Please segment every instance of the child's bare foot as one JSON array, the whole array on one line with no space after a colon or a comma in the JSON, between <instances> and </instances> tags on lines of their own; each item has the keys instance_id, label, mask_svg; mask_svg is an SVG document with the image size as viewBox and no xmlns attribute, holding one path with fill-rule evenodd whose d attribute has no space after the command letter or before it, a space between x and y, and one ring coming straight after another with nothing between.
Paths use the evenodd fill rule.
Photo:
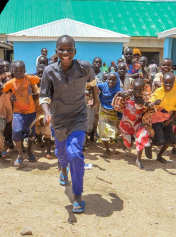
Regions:
<instances>
[{"instance_id":1,"label":"child's bare foot","mask_svg":"<svg viewBox=\"0 0 177 237\"><path fill-rule=\"evenodd\" d=\"M142 163L139 163L141 162L137 159L135 163L135 164L139 169L143 169L144 167Z\"/></svg>"}]
</instances>

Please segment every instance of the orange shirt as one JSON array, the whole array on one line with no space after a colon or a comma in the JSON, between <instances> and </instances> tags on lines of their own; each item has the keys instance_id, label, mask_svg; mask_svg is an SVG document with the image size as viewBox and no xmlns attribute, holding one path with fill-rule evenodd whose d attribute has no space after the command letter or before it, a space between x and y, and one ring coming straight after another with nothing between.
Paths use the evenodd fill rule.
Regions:
<instances>
[{"instance_id":1,"label":"orange shirt","mask_svg":"<svg viewBox=\"0 0 177 237\"><path fill-rule=\"evenodd\" d=\"M40 81L39 77L35 76L33 76L25 75L24 78L20 79L13 78L4 85L3 92L4 93L10 90L12 90L12 93L16 96L16 100L14 104L13 113L29 114L35 112L35 107L34 102L32 96L31 85L36 84Z\"/></svg>"}]
</instances>

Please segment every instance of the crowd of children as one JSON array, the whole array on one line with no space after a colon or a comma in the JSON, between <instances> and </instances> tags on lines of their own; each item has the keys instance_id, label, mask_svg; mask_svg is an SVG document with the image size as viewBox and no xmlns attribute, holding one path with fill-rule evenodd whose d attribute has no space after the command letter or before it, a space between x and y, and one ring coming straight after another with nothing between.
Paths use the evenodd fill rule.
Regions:
<instances>
[{"instance_id":1,"label":"crowd of children","mask_svg":"<svg viewBox=\"0 0 177 237\"><path fill-rule=\"evenodd\" d=\"M127 48L124 53L124 58L119 58L116 65L112 61L109 69L99 56L94 59L92 65L78 60L73 60L75 53L75 44L71 37L61 37L57 42L56 54L52 56L50 64L47 55L47 49L43 48L40 55L36 61L36 72L32 74L27 74L25 70L25 65L23 61L14 61L10 64L9 62L5 61L0 62L0 153L2 158L8 156L8 149L14 149L14 144L18 154L17 158L14 163L17 168L22 165L24 157L24 149L23 142L25 138L27 142L27 153L30 162L36 162L36 157L33 151L33 143L36 142L39 147L44 147L43 141L45 141L47 148L46 158L51 159L53 155L50 150L52 126L54 129L55 137L56 155L61 163L62 169L60 176L60 184L66 185L68 181L67 177L68 171L67 167L68 161L65 160L65 153L69 153L70 166L72 178L74 197L73 212L83 212L85 203L81 201L81 195L83 183L83 155L80 150L86 142L88 138L93 142L96 135L101 140L106 151L103 155L106 158L112 156L108 145L119 136L121 137L125 148L130 148L134 141L136 146L137 154L136 164L140 169L144 167L140 161L143 149L147 158L152 159L152 146L157 146L159 149L156 159L163 163L168 162L161 156L169 146L173 146L173 155L176 150L176 136L173 131L174 130L176 106L176 79L172 69L173 68L172 61L167 58L163 59L160 66L160 73L153 61L148 71L146 71L147 63L147 58L141 55L140 49L136 49ZM68 150L70 146L77 154L80 157L78 161ZM64 47L66 47L67 54L70 54L72 59L69 63L69 57L64 57ZM78 77L74 85L72 79L73 72ZM57 80L58 75L63 79L62 86ZM77 150L74 141L74 136L78 138L77 143ZM81 172L80 176L76 175L76 171ZM86 91L84 99L82 91ZM79 188L76 179L80 181ZM49 74L53 75L53 79L50 78ZM85 99L85 105L81 104ZM58 57L61 62L58 64ZM65 143L67 148L64 151ZM57 99L59 94L61 99ZM56 101L52 105L51 101ZM51 117L50 113L52 113L52 122Z\"/></svg>"}]
</instances>

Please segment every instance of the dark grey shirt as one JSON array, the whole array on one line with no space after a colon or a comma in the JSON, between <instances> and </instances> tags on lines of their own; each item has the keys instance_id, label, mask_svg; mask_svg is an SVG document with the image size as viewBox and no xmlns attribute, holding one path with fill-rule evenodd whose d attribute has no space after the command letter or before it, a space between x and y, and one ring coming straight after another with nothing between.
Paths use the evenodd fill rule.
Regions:
<instances>
[{"instance_id":1,"label":"dark grey shirt","mask_svg":"<svg viewBox=\"0 0 177 237\"><path fill-rule=\"evenodd\" d=\"M94 73L92 67L88 62L76 60L73 60L73 67L66 72L63 72L60 66L60 62L55 63L45 67L41 83L40 102L41 104L46 102L42 102L49 98L51 99L50 107L52 116L52 124L55 133L55 137L60 141L66 140L70 133L74 131L81 130L86 132L88 131L87 108L85 104L85 91L86 83L94 80L95 78Z\"/></svg>"}]
</instances>

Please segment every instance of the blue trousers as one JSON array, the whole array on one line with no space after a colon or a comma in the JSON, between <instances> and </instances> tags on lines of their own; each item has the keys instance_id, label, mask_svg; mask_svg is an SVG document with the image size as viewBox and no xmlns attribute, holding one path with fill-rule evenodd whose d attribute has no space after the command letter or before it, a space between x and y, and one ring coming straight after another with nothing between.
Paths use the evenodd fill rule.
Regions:
<instances>
[{"instance_id":1,"label":"blue trousers","mask_svg":"<svg viewBox=\"0 0 177 237\"><path fill-rule=\"evenodd\" d=\"M29 127L33 121L34 121L36 117L36 113L26 114L14 113L13 116L13 121L12 128L13 132L12 136L14 141L17 142L27 137L31 140L35 140L35 124L33 125L31 133Z\"/></svg>"},{"instance_id":2,"label":"blue trousers","mask_svg":"<svg viewBox=\"0 0 177 237\"><path fill-rule=\"evenodd\" d=\"M85 163L84 162L84 154L83 156L82 150L84 142L85 132L83 131L76 131L71 133L67 139L61 142L58 141L56 137L55 138L55 153L58 158L62 168L64 168L68 167L68 163L70 163L70 168L72 183L72 190L75 195L80 195L83 191L83 187L84 167Z\"/></svg>"}]
</instances>

